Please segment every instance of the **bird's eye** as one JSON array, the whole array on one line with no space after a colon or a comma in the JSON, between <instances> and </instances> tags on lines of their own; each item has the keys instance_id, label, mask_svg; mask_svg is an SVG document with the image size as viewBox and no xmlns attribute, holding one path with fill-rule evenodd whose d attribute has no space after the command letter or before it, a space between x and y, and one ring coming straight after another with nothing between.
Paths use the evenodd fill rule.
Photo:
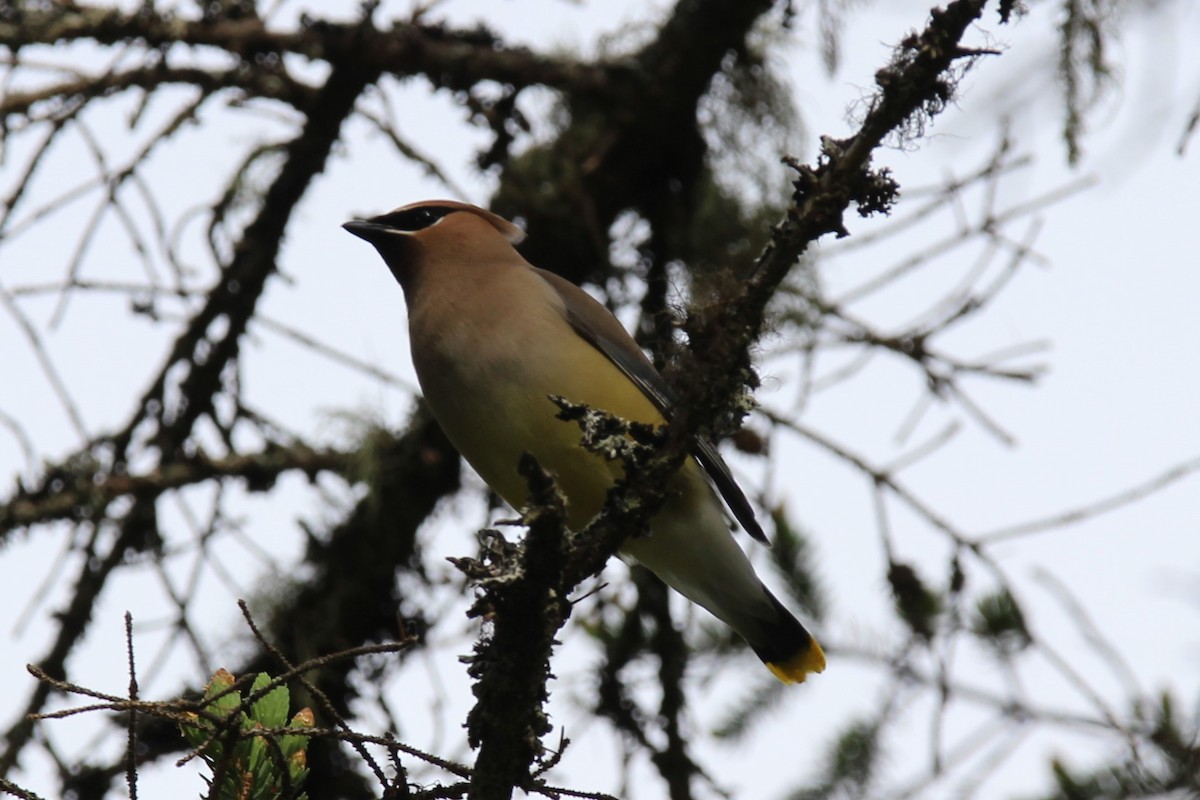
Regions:
<instances>
[{"instance_id":1,"label":"bird's eye","mask_svg":"<svg viewBox=\"0 0 1200 800\"><path fill-rule=\"evenodd\" d=\"M373 221L401 231L412 232L418 231L429 227L448 214L455 210L449 207L435 206L424 206L390 213L377 217Z\"/></svg>"}]
</instances>

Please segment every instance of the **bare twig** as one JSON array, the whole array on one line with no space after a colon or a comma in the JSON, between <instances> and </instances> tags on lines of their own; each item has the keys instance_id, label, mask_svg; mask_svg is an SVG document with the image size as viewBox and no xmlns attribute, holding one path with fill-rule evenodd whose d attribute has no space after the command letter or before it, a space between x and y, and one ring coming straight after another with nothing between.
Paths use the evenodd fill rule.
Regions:
<instances>
[{"instance_id":1,"label":"bare twig","mask_svg":"<svg viewBox=\"0 0 1200 800\"><path fill-rule=\"evenodd\" d=\"M69 421L80 439L86 441L88 437L87 429L79 409L44 344L40 334L9 292L4 286L0 284L0 301L22 331L42 370L67 415Z\"/></svg>"},{"instance_id":2,"label":"bare twig","mask_svg":"<svg viewBox=\"0 0 1200 800\"><path fill-rule=\"evenodd\" d=\"M977 536L980 543L992 544L1041 533L1063 529L1136 502L1161 491L1200 470L1200 458L1181 463L1146 481L1107 497L1061 512L1042 518L1019 523L985 532Z\"/></svg>"}]
</instances>

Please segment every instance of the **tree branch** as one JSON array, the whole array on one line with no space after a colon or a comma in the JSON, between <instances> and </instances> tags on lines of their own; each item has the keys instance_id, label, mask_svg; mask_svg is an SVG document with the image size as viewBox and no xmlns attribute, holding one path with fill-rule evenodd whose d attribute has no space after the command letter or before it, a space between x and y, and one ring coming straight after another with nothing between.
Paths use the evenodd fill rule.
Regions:
<instances>
[{"instance_id":1,"label":"tree branch","mask_svg":"<svg viewBox=\"0 0 1200 800\"><path fill-rule=\"evenodd\" d=\"M51 45L82 40L108 45L138 41L153 49L184 42L191 46L210 46L252 62L261 54L295 54L313 61L354 64L374 74L427 75L436 85L464 90L482 81L497 81L519 87L539 85L572 92L592 90L609 84L609 69L574 60L538 54L521 47L505 47L498 38L482 29L455 31L443 25L396 21L387 29L370 24L305 21L296 30L272 30L264 19L249 13L191 19L159 12L147 4L133 11L76 4L68 6L54 4L45 10L22 8L13 20L0 21L0 45L13 50L38 44Z\"/></svg>"},{"instance_id":2,"label":"tree branch","mask_svg":"<svg viewBox=\"0 0 1200 800\"><path fill-rule=\"evenodd\" d=\"M300 471L312 477L324 470L346 475L356 455L351 452L332 450L313 450L302 443L291 447L273 446L259 452L211 459L201 454L172 462L140 474L112 473L100 470L98 462L76 459L48 468L37 492L29 492L22 487L5 503L0 505L0 541L12 530L57 520L79 521L104 517L109 504L118 498L132 496L149 501L168 491L216 479L241 478L254 492L269 489L280 475L292 471Z\"/></svg>"}]
</instances>

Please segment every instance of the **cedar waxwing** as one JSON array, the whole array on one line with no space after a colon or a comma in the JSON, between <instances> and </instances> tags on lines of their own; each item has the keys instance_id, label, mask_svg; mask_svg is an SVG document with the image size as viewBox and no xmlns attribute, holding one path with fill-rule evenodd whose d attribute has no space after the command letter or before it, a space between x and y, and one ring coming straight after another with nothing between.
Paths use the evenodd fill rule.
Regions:
<instances>
[{"instance_id":1,"label":"cedar waxwing","mask_svg":"<svg viewBox=\"0 0 1200 800\"><path fill-rule=\"evenodd\" d=\"M601 508L608 490L622 473L621 465L583 449L577 423L558 419L559 408L549 399L553 394L633 421L661 425L670 411L670 389L644 353L611 313L584 291L557 275L531 266L513 247L525 236L518 227L489 211L464 203L438 200L411 204L372 219L347 222L343 228L374 245L403 289L407 301L412 358L427 403L450 440L487 483L514 508L522 506L529 488L516 469L522 452L530 452L555 478L567 501L568 526L581 529ZM780 680L791 684L825 668L825 656L817 642L760 581L732 534L712 485L718 488L735 517L752 536L766 541L750 505L712 443L701 439L670 485L667 500L650 524L650 535L626 540L620 552L642 563L688 599L704 607L740 634Z\"/></svg>"}]
</instances>

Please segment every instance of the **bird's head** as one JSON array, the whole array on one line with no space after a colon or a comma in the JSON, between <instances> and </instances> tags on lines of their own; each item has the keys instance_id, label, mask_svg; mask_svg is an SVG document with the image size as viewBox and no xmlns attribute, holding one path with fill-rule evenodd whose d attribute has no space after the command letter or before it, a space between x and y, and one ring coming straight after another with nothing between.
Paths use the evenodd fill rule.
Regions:
<instances>
[{"instance_id":1,"label":"bird's head","mask_svg":"<svg viewBox=\"0 0 1200 800\"><path fill-rule=\"evenodd\" d=\"M440 259L450 259L457 262L486 261L489 256L510 255L512 246L524 238L524 232L514 224L487 210L470 204L448 200L431 200L409 204L375 217L351 220L343 225L344 229L373 245L385 261L396 278L407 290L423 267Z\"/></svg>"}]
</instances>

